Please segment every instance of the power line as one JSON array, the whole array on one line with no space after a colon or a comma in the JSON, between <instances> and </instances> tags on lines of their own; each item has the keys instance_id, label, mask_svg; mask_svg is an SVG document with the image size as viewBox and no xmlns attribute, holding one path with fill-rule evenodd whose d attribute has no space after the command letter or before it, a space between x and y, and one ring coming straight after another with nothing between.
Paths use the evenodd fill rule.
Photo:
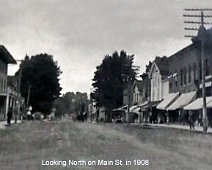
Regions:
<instances>
[{"instance_id":1,"label":"power line","mask_svg":"<svg viewBox=\"0 0 212 170\"><path fill-rule=\"evenodd\" d=\"M188 9L188 8L183 10L191 12L196 11L200 12L200 15L192 14L184 14L183 17L187 18L185 19L192 18L198 18L201 20L199 21L191 21L193 20L187 21L189 20L184 21L185 24L196 24L200 25L203 29L198 29L191 27L190 28L188 27L184 28L185 30L190 31L202 31L199 36L201 37L198 37L201 43L201 62L202 80L202 90L203 106L202 110L203 114L202 121L203 119L203 133L205 133L207 132L208 124L207 112L206 99L205 79L205 60L204 51L205 41L204 30L206 30L204 26L205 25L207 25L212 24L212 23L204 21L205 18L212 18L212 15L204 15L204 12L207 11L212 11L212 9L207 8L197 9L192 9L194 8ZM196 36L190 35L185 35L185 37L190 37L188 38L195 37Z\"/></svg>"},{"instance_id":2,"label":"power line","mask_svg":"<svg viewBox=\"0 0 212 170\"><path fill-rule=\"evenodd\" d=\"M187 8L183 10L187 11L212 11L212 9L208 8Z\"/></svg>"},{"instance_id":3,"label":"power line","mask_svg":"<svg viewBox=\"0 0 212 170\"><path fill-rule=\"evenodd\" d=\"M202 25L200 24L208 25L212 24L212 23L208 22L204 22L190 21L184 21L184 23L193 24L197 24Z\"/></svg>"}]
</instances>

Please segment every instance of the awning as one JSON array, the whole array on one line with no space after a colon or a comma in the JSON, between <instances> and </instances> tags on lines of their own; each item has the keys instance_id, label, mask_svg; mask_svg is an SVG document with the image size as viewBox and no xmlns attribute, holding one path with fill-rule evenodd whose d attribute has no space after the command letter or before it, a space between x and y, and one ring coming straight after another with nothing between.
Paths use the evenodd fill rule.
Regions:
<instances>
[{"instance_id":1,"label":"awning","mask_svg":"<svg viewBox=\"0 0 212 170\"><path fill-rule=\"evenodd\" d=\"M141 111L140 107L137 107L133 112L137 114L139 114Z\"/></svg>"},{"instance_id":2,"label":"awning","mask_svg":"<svg viewBox=\"0 0 212 170\"><path fill-rule=\"evenodd\" d=\"M146 101L144 102L138 106L143 107L149 104L149 101Z\"/></svg>"},{"instance_id":3,"label":"awning","mask_svg":"<svg viewBox=\"0 0 212 170\"><path fill-rule=\"evenodd\" d=\"M133 105L135 106L131 106L129 109L130 112L132 112L139 106L137 105Z\"/></svg>"},{"instance_id":4,"label":"awning","mask_svg":"<svg viewBox=\"0 0 212 170\"><path fill-rule=\"evenodd\" d=\"M149 107L156 107L160 102L161 104L161 100L159 101L152 101L149 103Z\"/></svg>"},{"instance_id":5,"label":"awning","mask_svg":"<svg viewBox=\"0 0 212 170\"><path fill-rule=\"evenodd\" d=\"M131 106L129 110L129 112L135 113L139 113L140 109L141 108L137 105L133 105L135 106Z\"/></svg>"},{"instance_id":6,"label":"awning","mask_svg":"<svg viewBox=\"0 0 212 170\"><path fill-rule=\"evenodd\" d=\"M203 98L199 98L197 99L186 106L185 105L184 110L195 110L202 109L203 105ZM212 101L212 96L208 97L206 97L206 102L207 104L208 102L209 106Z\"/></svg>"},{"instance_id":7,"label":"awning","mask_svg":"<svg viewBox=\"0 0 212 170\"><path fill-rule=\"evenodd\" d=\"M150 107L149 104L151 102L148 101L147 101L143 102L143 103L139 105L141 110L142 111L146 111L146 109Z\"/></svg>"},{"instance_id":8,"label":"awning","mask_svg":"<svg viewBox=\"0 0 212 170\"><path fill-rule=\"evenodd\" d=\"M167 95L161 103L160 102L156 108L162 110L166 110L166 109L172 102L176 100L176 99L179 95L179 92L175 93L171 93Z\"/></svg>"},{"instance_id":9,"label":"awning","mask_svg":"<svg viewBox=\"0 0 212 170\"><path fill-rule=\"evenodd\" d=\"M129 105L124 105L124 106L111 110L114 111L118 111L123 110L127 110L128 106Z\"/></svg>"},{"instance_id":10,"label":"awning","mask_svg":"<svg viewBox=\"0 0 212 170\"><path fill-rule=\"evenodd\" d=\"M180 94L182 95L171 105L166 109L169 110L175 110L181 108L182 108L187 105L193 100L194 100L194 99L196 95L196 91L194 91L192 92Z\"/></svg>"},{"instance_id":11,"label":"awning","mask_svg":"<svg viewBox=\"0 0 212 170\"><path fill-rule=\"evenodd\" d=\"M212 100L210 101L206 104L207 106L207 108L212 108Z\"/></svg>"}]
</instances>

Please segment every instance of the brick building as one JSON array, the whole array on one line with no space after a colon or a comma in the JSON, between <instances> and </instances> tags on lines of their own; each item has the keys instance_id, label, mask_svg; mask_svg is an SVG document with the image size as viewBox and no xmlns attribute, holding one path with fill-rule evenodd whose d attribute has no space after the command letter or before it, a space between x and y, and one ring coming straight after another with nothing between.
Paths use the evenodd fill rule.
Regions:
<instances>
[{"instance_id":1,"label":"brick building","mask_svg":"<svg viewBox=\"0 0 212 170\"><path fill-rule=\"evenodd\" d=\"M166 110L169 110L169 115L173 120L171 121L180 121L184 117L186 112L184 108L187 105L191 102L196 98L202 97L202 79L201 56L201 49L200 32L201 26L197 37L193 38L191 44L174 54L169 57L169 92L172 93L178 92L181 96ZM212 96L212 57L212 29L204 30L206 35L206 39L204 48L205 64L206 96ZM194 110L193 111L196 117L201 116L202 109ZM211 109L208 108L209 116L211 115ZM201 101L203 100L198 100Z\"/></svg>"}]
</instances>

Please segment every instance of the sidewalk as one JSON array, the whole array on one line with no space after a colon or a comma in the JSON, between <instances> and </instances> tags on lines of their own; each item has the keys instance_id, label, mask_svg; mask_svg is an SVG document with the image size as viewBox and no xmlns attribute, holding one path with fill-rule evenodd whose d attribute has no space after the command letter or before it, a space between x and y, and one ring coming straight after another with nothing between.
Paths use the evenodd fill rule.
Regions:
<instances>
[{"instance_id":1,"label":"sidewalk","mask_svg":"<svg viewBox=\"0 0 212 170\"><path fill-rule=\"evenodd\" d=\"M162 127L173 128L178 129L189 130L190 132L190 129L189 125L183 125L169 124L153 124L147 123L146 125L152 126L155 127ZM202 132L203 132L203 127L199 126L195 126L195 130L191 130L191 131ZM212 128L208 128L207 133L208 133L212 134Z\"/></svg>"},{"instance_id":2,"label":"sidewalk","mask_svg":"<svg viewBox=\"0 0 212 170\"><path fill-rule=\"evenodd\" d=\"M7 126L7 121L0 121L0 129L5 129ZM11 126L16 122L13 120L11 120ZM17 122L18 124L22 122L20 121L19 119Z\"/></svg>"}]
</instances>

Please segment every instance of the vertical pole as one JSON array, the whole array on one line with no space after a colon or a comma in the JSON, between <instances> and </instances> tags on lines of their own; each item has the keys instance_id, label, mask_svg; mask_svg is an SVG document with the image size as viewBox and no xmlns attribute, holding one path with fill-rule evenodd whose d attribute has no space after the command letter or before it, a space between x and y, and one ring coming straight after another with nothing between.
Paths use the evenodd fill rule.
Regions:
<instances>
[{"instance_id":1,"label":"vertical pole","mask_svg":"<svg viewBox=\"0 0 212 170\"><path fill-rule=\"evenodd\" d=\"M129 116L130 102L130 96L131 98L130 93L130 81L128 81L128 101L127 114L126 119L127 117L127 123L129 123Z\"/></svg>"},{"instance_id":2,"label":"vertical pole","mask_svg":"<svg viewBox=\"0 0 212 170\"><path fill-rule=\"evenodd\" d=\"M207 131L207 113L206 100L206 96L205 81L205 63L204 48L205 39L204 38L204 32L202 32L201 37L202 35L201 40L201 57L202 73L202 89L203 105L203 110L202 108L203 116L203 133L206 133ZM204 24L203 11L201 11L201 21L202 31L204 31Z\"/></svg>"},{"instance_id":3,"label":"vertical pole","mask_svg":"<svg viewBox=\"0 0 212 170\"><path fill-rule=\"evenodd\" d=\"M22 70L22 65L21 64L23 63L20 63L20 70L18 80L19 78L18 83L18 104L17 108L18 106L18 111L17 115L22 121L22 116L24 115L22 115L20 110L21 106L21 84Z\"/></svg>"},{"instance_id":4,"label":"vertical pole","mask_svg":"<svg viewBox=\"0 0 212 170\"><path fill-rule=\"evenodd\" d=\"M28 92L27 101L27 107L29 107L29 102L30 96L31 86L29 84L28 88Z\"/></svg>"}]
</instances>

